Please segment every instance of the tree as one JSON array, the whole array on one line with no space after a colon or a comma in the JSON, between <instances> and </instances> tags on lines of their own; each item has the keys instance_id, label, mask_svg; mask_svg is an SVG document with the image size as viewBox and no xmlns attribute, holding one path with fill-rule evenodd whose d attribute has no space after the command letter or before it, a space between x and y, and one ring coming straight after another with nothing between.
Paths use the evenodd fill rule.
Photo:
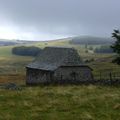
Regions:
<instances>
[{"instance_id":1,"label":"tree","mask_svg":"<svg viewBox=\"0 0 120 120\"><path fill-rule=\"evenodd\" d=\"M111 47L113 50L117 55L115 59L112 61L118 64L120 64L120 31L118 30L114 30L113 34L112 32L112 36L116 41L115 42Z\"/></svg>"}]
</instances>

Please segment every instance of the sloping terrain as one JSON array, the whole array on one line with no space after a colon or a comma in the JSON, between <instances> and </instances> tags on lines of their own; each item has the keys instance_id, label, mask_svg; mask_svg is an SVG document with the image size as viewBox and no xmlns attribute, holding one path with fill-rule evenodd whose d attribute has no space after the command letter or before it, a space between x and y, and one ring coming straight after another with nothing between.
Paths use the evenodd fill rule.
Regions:
<instances>
[{"instance_id":1,"label":"sloping terrain","mask_svg":"<svg viewBox=\"0 0 120 120\"><path fill-rule=\"evenodd\" d=\"M77 85L55 86L48 86L26 87L25 84L25 66L32 61L35 57L22 56L12 55L11 51L14 46L2 46L0 49L0 82L1 84L10 82L9 83L13 82L21 86L22 90L21 91L13 90L9 90L0 88L0 120L36 120L34 119L43 120L74 120L72 119L79 120L119 120L120 116L120 89L118 85L118 87L108 86L95 86L91 85L87 86L80 85L76 86ZM99 78L100 71L110 71L112 70L116 72L120 72L120 66L116 65L111 62L113 58L113 54L105 54L85 53L85 45L73 45L69 44L69 39L68 41L64 40L60 41L43 42L35 43L31 45L37 46L43 48L47 46L68 46L73 47L78 50L79 53L83 59L94 59L91 63L86 63L93 68L93 74ZM28 47L32 44L27 44Z\"/></svg>"},{"instance_id":2,"label":"sloping terrain","mask_svg":"<svg viewBox=\"0 0 120 120\"><path fill-rule=\"evenodd\" d=\"M107 44L105 45L109 44L107 45L112 44L114 43L114 40L111 38L98 37L90 36L79 36L81 37L77 36L79 37L73 37L71 41L69 42L72 44L81 44L94 45L104 45Z\"/></svg>"}]
</instances>

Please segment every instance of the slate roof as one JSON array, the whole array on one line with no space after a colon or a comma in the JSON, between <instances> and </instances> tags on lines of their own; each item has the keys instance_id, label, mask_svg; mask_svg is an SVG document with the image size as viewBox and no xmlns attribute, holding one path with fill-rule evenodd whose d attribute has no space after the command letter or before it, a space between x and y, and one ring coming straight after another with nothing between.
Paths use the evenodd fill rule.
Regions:
<instances>
[{"instance_id":1,"label":"slate roof","mask_svg":"<svg viewBox=\"0 0 120 120\"><path fill-rule=\"evenodd\" d=\"M28 65L27 64L27 68L41 69L42 70L53 71L59 67L62 66L78 66L82 65L82 61L76 50L73 48L57 47L47 47L43 49L43 50L37 57L33 62Z\"/></svg>"}]
</instances>

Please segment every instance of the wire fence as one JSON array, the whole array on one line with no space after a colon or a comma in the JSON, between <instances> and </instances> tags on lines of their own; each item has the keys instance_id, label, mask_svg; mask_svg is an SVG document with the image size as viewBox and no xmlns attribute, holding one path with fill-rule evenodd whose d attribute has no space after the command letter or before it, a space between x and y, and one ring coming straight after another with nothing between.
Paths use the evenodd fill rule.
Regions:
<instances>
[{"instance_id":1,"label":"wire fence","mask_svg":"<svg viewBox=\"0 0 120 120\"><path fill-rule=\"evenodd\" d=\"M94 74L94 79L97 80L120 80L120 73L118 72L100 72L99 74L95 75Z\"/></svg>"}]
</instances>

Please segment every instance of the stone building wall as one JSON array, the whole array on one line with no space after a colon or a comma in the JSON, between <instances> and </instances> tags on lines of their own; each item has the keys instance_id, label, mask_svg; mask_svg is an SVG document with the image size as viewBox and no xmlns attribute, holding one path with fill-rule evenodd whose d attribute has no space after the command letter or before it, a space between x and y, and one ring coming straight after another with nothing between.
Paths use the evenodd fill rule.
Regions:
<instances>
[{"instance_id":1,"label":"stone building wall","mask_svg":"<svg viewBox=\"0 0 120 120\"><path fill-rule=\"evenodd\" d=\"M54 79L57 83L57 81L61 82L59 81L66 82L71 82L75 83L73 82L85 81L89 81L93 80L93 76L90 68L88 67L61 67L57 69L54 74Z\"/></svg>"},{"instance_id":2,"label":"stone building wall","mask_svg":"<svg viewBox=\"0 0 120 120\"><path fill-rule=\"evenodd\" d=\"M26 73L26 84L42 84L57 83L78 83L82 81L89 81L93 80L93 78L91 70L89 67L59 67L58 69L53 72L47 71L42 70L34 69L27 68Z\"/></svg>"},{"instance_id":3,"label":"stone building wall","mask_svg":"<svg viewBox=\"0 0 120 120\"><path fill-rule=\"evenodd\" d=\"M36 84L49 83L51 82L51 73L49 71L45 71L34 69L28 69L27 67L26 74L26 84Z\"/></svg>"}]
</instances>

